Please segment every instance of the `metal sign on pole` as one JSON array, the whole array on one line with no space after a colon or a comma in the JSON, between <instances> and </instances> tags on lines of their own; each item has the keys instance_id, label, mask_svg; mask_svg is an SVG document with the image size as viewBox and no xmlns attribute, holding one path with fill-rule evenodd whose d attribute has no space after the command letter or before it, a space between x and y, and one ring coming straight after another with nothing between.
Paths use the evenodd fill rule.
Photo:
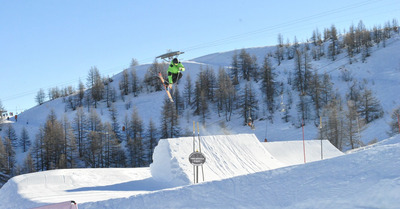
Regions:
<instances>
[{"instance_id":1,"label":"metal sign on pole","mask_svg":"<svg viewBox=\"0 0 400 209\"><path fill-rule=\"evenodd\" d=\"M192 165L196 166L200 166L204 164L206 160L205 156L200 152L194 152L189 155L189 161Z\"/></svg>"},{"instance_id":2,"label":"metal sign on pole","mask_svg":"<svg viewBox=\"0 0 400 209\"><path fill-rule=\"evenodd\" d=\"M198 134L199 147L199 151L198 152L195 148L195 123L193 120L193 151L189 156L189 162L193 165L194 175L194 183L198 183L198 177L199 173L198 171L198 167L201 166L202 170L203 180L204 182L204 173L203 164L205 163L206 159L206 157L202 154L201 149L201 141L199 131L199 124L197 124Z\"/></svg>"}]
</instances>

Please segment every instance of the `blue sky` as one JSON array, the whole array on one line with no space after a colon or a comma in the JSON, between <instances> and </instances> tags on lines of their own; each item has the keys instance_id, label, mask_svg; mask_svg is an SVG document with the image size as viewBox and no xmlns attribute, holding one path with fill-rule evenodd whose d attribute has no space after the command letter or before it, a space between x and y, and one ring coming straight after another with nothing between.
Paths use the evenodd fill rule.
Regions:
<instances>
[{"instance_id":1,"label":"blue sky","mask_svg":"<svg viewBox=\"0 0 400 209\"><path fill-rule=\"evenodd\" d=\"M163 1L159 0L147 1L130 1L126 0L112 1L94 1L84 0L58 1L46 0L26 1L16 0L12 1L0 0L0 99L8 111L19 112L37 105L33 99L41 87L45 90L57 86L61 88L68 85L77 86L80 78L85 84L87 74L92 66L96 66L103 75L115 75L130 65L132 58L138 59L139 64L151 63L155 57L169 50L185 51L181 58L187 60L212 53L252 47L276 45L279 32L285 39L304 41L311 36L312 32L317 28L322 31L334 24L339 31L347 30L351 24L357 25L361 19L368 29L376 25L382 25L394 18L400 21L400 0L358 0L350 1L340 0L330 1L304 0L300 1L284 0L277 1L267 0L237 0L201 1L181 0Z\"/></svg>"}]
</instances>

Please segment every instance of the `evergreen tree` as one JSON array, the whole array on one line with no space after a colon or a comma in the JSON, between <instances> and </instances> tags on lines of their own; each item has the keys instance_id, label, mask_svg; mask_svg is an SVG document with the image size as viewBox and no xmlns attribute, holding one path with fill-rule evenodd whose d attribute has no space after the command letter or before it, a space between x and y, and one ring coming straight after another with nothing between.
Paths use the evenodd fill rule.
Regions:
<instances>
[{"instance_id":1,"label":"evergreen tree","mask_svg":"<svg viewBox=\"0 0 400 209\"><path fill-rule=\"evenodd\" d=\"M332 25L328 35L331 42L329 45L328 50L328 54L332 59L332 61L334 61L336 60L336 56L339 52L339 44L338 39L336 26Z\"/></svg>"},{"instance_id":2,"label":"evergreen tree","mask_svg":"<svg viewBox=\"0 0 400 209\"><path fill-rule=\"evenodd\" d=\"M44 161L44 166L46 170L54 169L58 168L61 159L61 155L64 149L63 148L64 133L62 124L58 120L53 109L48 116L45 124L43 128L44 132L43 139L43 145L42 147L44 155L42 160Z\"/></svg>"},{"instance_id":3,"label":"evergreen tree","mask_svg":"<svg viewBox=\"0 0 400 209\"><path fill-rule=\"evenodd\" d=\"M34 162L31 154L29 152L24 161L22 172L23 173L29 173L36 172L34 165Z\"/></svg>"},{"instance_id":4,"label":"evergreen tree","mask_svg":"<svg viewBox=\"0 0 400 209\"><path fill-rule=\"evenodd\" d=\"M195 93L194 110L194 114L197 115L201 115L203 125L205 122L205 120L208 115L209 111L208 96L207 98L208 92L207 94L208 88L204 88L204 86L207 83L206 76L202 76L202 72L201 72L197 81L196 80L195 89Z\"/></svg>"},{"instance_id":5,"label":"evergreen tree","mask_svg":"<svg viewBox=\"0 0 400 209\"><path fill-rule=\"evenodd\" d=\"M244 120L244 124L248 124L248 119L251 118L253 120L257 119L257 115L256 113L258 110L258 101L256 97L252 82L247 82L240 96L239 102L239 106L241 110L241 114L242 114Z\"/></svg>"},{"instance_id":6,"label":"evergreen tree","mask_svg":"<svg viewBox=\"0 0 400 209\"><path fill-rule=\"evenodd\" d=\"M28 151L29 147L30 147L31 143L29 139L29 135L28 132L24 126L21 133L20 142L20 146L22 147L23 151L24 152Z\"/></svg>"},{"instance_id":7,"label":"evergreen tree","mask_svg":"<svg viewBox=\"0 0 400 209\"><path fill-rule=\"evenodd\" d=\"M5 183L11 178L11 172L9 168L8 154L6 150L6 148L3 142L3 140L0 136L0 187Z\"/></svg>"},{"instance_id":8,"label":"evergreen tree","mask_svg":"<svg viewBox=\"0 0 400 209\"><path fill-rule=\"evenodd\" d=\"M390 124L390 131L387 133L391 136L393 136L397 134L400 134L400 107L399 107L394 110L393 111L391 115L391 119L389 126Z\"/></svg>"},{"instance_id":9,"label":"evergreen tree","mask_svg":"<svg viewBox=\"0 0 400 209\"><path fill-rule=\"evenodd\" d=\"M128 148L128 151L130 155L130 161L132 166L135 167L140 167L145 165L146 164L144 151L143 140L144 133L143 122L138 113L137 109L135 108L134 107L132 114L129 128L132 135L131 135L127 144Z\"/></svg>"},{"instance_id":10,"label":"evergreen tree","mask_svg":"<svg viewBox=\"0 0 400 209\"><path fill-rule=\"evenodd\" d=\"M184 100L180 93L180 91L178 87L177 86L174 90L173 88L173 94L171 95L173 98L176 110L178 115L182 113L180 112L183 112L184 108Z\"/></svg>"},{"instance_id":11,"label":"evergreen tree","mask_svg":"<svg viewBox=\"0 0 400 209\"><path fill-rule=\"evenodd\" d=\"M155 59L151 66L148 68L144 78L144 83L146 87L147 92L160 91L163 89L162 84L159 78L158 77L158 73L161 72L163 77L165 78L167 77L166 72L166 65L162 63L158 63L157 59Z\"/></svg>"},{"instance_id":12,"label":"evergreen tree","mask_svg":"<svg viewBox=\"0 0 400 209\"><path fill-rule=\"evenodd\" d=\"M121 92L121 94L122 96L130 94L129 93L129 76L128 71L126 68L122 73L123 77L120 82L119 85Z\"/></svg>"},{"instance_id":13,"label":"evergreen tree","mask_svg":"<svg viewBox=\"0 0 400 209\"><path fill-rule=\"evenodd\" d=\"M298 91L302 94L305 94L305 81L306 83L304 76L305 74L303 68L302 54L300 50L296 50L295 53L295 59L294 64L295 62L294 75L295 75L294 80L294 85Z\"/></svg>"},{"instance_id":14,"label":"evergreen tree","mask_svg":"<svg viewBox=\"0 0 400 209\"><path fill-rule=\"evenodd\" d=\"M81 107L83 106L83 101L85 94L85 87L82 81L79 78L78 91L78 95L77 93L78 99L78 106Z\"/></svg>"},{"instance_id":15,"label":"evergreen tree","mask_svg":"<svg viewBox=\"0 0 400 209\"><path fill-rule=\"evenodd\" d=\"M273 114L275 110L274 105L274 100L276 88L275 87L275 73L274 73L269 60L267 56L266 58L265 56L263 66L262 68L263 74L261 89L264 94L265 101L267 105L268 110L271 115Z\"/></svg>"},{"instance_id":16,"label":"evergreen tree","mask_svg":"<svg viewBox=\"0 0 400 209\"><path fill-rule=\"evenodd\" d=\"M85 149L83 157L84 162L86 167L97 168L106 166L105 165L103 159L104 158L103 141L103 133L99 131L93 131L93 130L88 133L87 139L85 143Z\"/></svg>"},{"instance_id":17,"label":"evergreen tree","mask_svg":"<svg viewBox=\"0 0 400 209\"><path fill-rule=\"evenodd\" d=\"M333 98L329 103L323 110L323 114L326 119L327 120L323 120L323 124L321 129L323 137L328 139L332 144L333 145L340 150L342 150L343 128L344 124L344 120L342 104L341 105L340 99L336 98Z\"/></svg>"},{"instance_id":18,"label":"evergreen tree","mask_svg":"<svg viewBox=\"0 0 400 209\"><path fill-rule=\"evenodd\" d=\"M232 113L233 113L233 107L235 99L235 95L236 95L235 89L229 77L229 76L223 68L219 68L218 79L218 87L216 91L216 100L217 104L218 114L220 117L220 113L223 112L225 116L225 121L230 121Z\"/></svg>"},{"instance_id":19,"label":"evergreen tree","mask_svg":"<svg viewBox=\"0 0 400 209\"><path fill-rule=\"evenodd\" d=\"M333 84L330 77L328 73L325 72L322 79L321 87L321 91L322 105L320 106L325 106L331 100L333 93Z\"/></svg>"},{"instance_id":20,"label":"evergreen tree","mask_svg":"<svg viewBox=\"0 0 400 209\"><path fill-rule=\"evenodd\" d=\"M131 86L132 92L135 98L136 97L139 95L141 85L138 77L136 71L137 70L133 67L131 71Z\"/></svg>"},{"instance_id":21,"label":"evergreen tree","mask_svg":"<svg viewBox=\"0 0 400 209\"><path fill-rule=\"evenodd\" d=\"M383 116L383 110L378 99L373 95L372 91L365 87L363 91L361 92L360 99L357 105L359 109L357 110L360 114L360 116L364 118L367 123L369 123L376 119L377 119Z\"/></svg>"},{"instance_id":22,"label":"evergreen tree","mask_svg":"<svg viewBox=\"0 0 400 209\"><path fill-rule=\"evenodd\" d=\"M234 51L234 54L232 58L232 62L231 67L230 74L232 81L233 85L235 85L239 84L239 64L237 51Z\"/></svg>"},{"instance_id":23,"label":"evergreen tree","mask_svg":"<svg viewBox=\"0 0 400 209\"><path fill-rule=\"evenodd\" d=\"M75 137L77 141L77 143L79 155L81 157L83 156L84 148L84 139L86 138L87 134L86 129L87 131L87 117L84 111L83 112L83 108L78 108L76 112L73 124L73 129L75 133Z\"/></svg>"},{"instance_id":24,"label":"evergreen tree","mask_svg":"<svg viewBox=\"0 0 400 209\"><path fill-rule=\"evenodd\" d=\"M30 150L30 154L31 154L33 159L34 165L35 170L38 171L42 170L42 172L45 168L44 161L44 149L42 149L44 146L44 132L43 127L40 127L39 130L40 131L36 134L34 143Z\"/></svg>"},{"instance_id":25,"label":"evergreen tree","mask_svg":"<svg viewBox=\"0 0 400 209\"><path fill-rule=\"evenodd\" d=\"M201 69L199 75L198 73L198 78L195 83L195 88L194 95L195 93L194 104L194 114L197 115L201 115L203 119L203 123L204 122L206 117L207 117L209 104L208 106L209 96L209 95L213 95L209 92L214 90L213 89L208 87L210 86L210 81L207 75L208 75L207 70L205 71Z\"/></svg>"},{"instance_id":26,"label":"evergreen tree","mask_svg":"<svg viewBox=\"0 0 400 209\"><path fill-rule=\"evenodd\" d=\"M186 81L184 89L184 98L186 105L187 106L191 106L193 101L193 97L194 91L192 84L192 80L191 79L190 74L187 74L185 81Z\"/></svg>"},{"instance_id":27,"label":"evergreen tree","mask_svg":"<svg viewBox=\"0 0 400 209\"><path fill-rule=\"evenodd\" d=\"M152 156L155 148L157 144L157 140L158 136L157 129L152 119L150 118L148 127L146 133L146 137L148 140L148 155L147 160L149 164L152 163Z\"/></svg>"},{"instance_id":28,"label":"evergreen tree","mask_svg":"<svg viewBox=\"0 0 400 209\"><path fill-rule=\"evenodd\" d=\"M37 94L35 98L35 101L38 103L36 104L42 105L45 101L46 95L43 89L40 89Z\"/></svg>"},{"instance_id":29,"label":"evergreen tree","mask_svg":"<svg viewBox=\"0 0 400 209\"><path fill-rule=\"evenodd\" d=\"M76 162L78 157L78 152L76 144L76 140L74 136L73 130L68 118L65 114L62 123L63 128L63 132L64 138L62 144L62 148L63 148L61 153L62 157L60 158L64 159L59 164L59 168L73 168L76 166Z\"/></svg>"},{"instance_id":30,"label":"evergreen tree","mask_svg":"<svg viewBox=\"0 0 400 209\"><path fill-rule=\"evenodd\" d=\"M112 130L115 134L115 135L120 143L122 141L121 130L120 126L118 122L118 113L116 108L115 105L111 105L111 107L109 109L111 122Z\"/></svg>"},{"instance_id":31,"label":"evergreen tree","mask_svg":"<svg viewBox=\"0 0 400 209\"><path fill-rule=\"evenodd\" d=\"M115 134L110 128L109 124L106 124L106 135L107 139L106 140L109 144L110 147L111 145L111 150L107 150L106 153L111 156L109 156L110 160L109 164L106 163L106 167L125 167L127 166L126 161L126 156L124 150L121 145L121 144Z\"/></svg>"},{"instance_id":32,"label":"evergreen tree","mask_svg":"<svg viewBox=\"0 0 400 209\"><path fill-rule=\"evenodd\" d=\"M284 60L284 51L283 36L280 34L278 34L278 43L276 47L276 51L275 53L278 64L278 66L280 65L282 60Z\"/></svg>"},{"instance_id":33,"label":"evergreen tree","mask_svg":"<svg viewBox=\"0 0 400 209\"><path fill-rule=\"evenodd\" d=\"M89 131L93 131L98 132L102 131L102 127L103 128L101 119L99 115L95 109L90 109L90 111L87 122L87 127Z\"/></svg>"},{"instance_id":34,"label":"evergreen tree","mask_svg":"<svg viewBox=\"0 0 400 209\"><path fill-rule=\"evenodd\" d=\"M96 67L92 67L89 72L88 74L87 81L87 86L90 91L93 101L94 99L95 104L95 108L97 108L97 102L98 102L103 99L104 93L104 85L99 71Z\"/></svg>"},{"instance_id":35,"label":"evergreen tree","mask_svg":"<svg viewBox=\"0 0 400 209\"><path fill-rule=\"evenodd\" d=\"M5 154L6 154L5 156L7 163L5 170L5 174L11 177L15 175L16 161L15 157L16 157L15 149L13 147L12 142L9 138L5 137L4 142Z\"/></svg>"},{"instance_id":36,"label":"evergreen tree","mask_svg":"<svg viewBox=\"0 0 400 209\"><path fill-rule=\"evenodd\" d=\"M344 36L344 41L343 39L344 45L345 45L347 50L347 54L349 58L350 64L352 64L352 59L354 55L355 47L355 29L353 24L352 24L349 29L349 30Z\"/></svg>"},{"instance_id":37,"label":"evergreen tree","mask_svg":"<svg viewBox=\"0 0 400 209\"><path fill-rule=\"evenodd\" d=\"M104 94L106 103L108 108L111 106L111 101L112 103L111 97L111 93L112 89L111 84L112 79L110 78L106 78L106 80L105 78L103 82L104 84L104 92L105 90Z\"/></svg>"},{"instance_id":38,"label":"evergreen tree","mask_svg":"<svg viewBox=\"0 0 400 209\"><path fill-rule=\"evenodd\" d=\"M360 133L364 128L365 126L365 121L362 119L358 118L357 108L354 101L352 100L348 100L347 103L347 111L345 112L344 131L344 138L343 140L352 149L354 149L361 146L362 145Z\"/></svg>"},{"instance_id":39,"label":"evergreen tree","mask_svg":"<svg viewBox=\"0 0 400 209\"><path fill-rule=\"evenodd\" d=\"M178 116L176 113L176 109L173 103L171 103L167 97L164 100L163 106L161 114L162 118L161 119L161 138L171 138L178 137L180 133L179 132L180 129L178 121Z\"/></svg>"},{"instance_id":40,"label":"evergreen tree","mask_svg":"<svg viewBox=\"0 0 400 209\"><path fill-rule=\"evenodd\" d=\"M87 167L97 168L100 167L105 167L104 158L104 144L105 138L104 127L100 117L95 109L91 109L87 121L87 130L83 131L87 133L86 139L83 144L84 148L83 155L83 159Z\"/></svg>"},{"instance_id":41,"label":"evergreen tree","mask_svg":"<svg viewBox=\"0 0 400 209\"><path fill-rule=\"evenodd\" d=\"M240 72L243 79L249 81L253 73L257 70L255 64L255 62L251 56L243 49L242 49L239 55L239 60L238 60Z\"/></svg>"},{"instance_id":42,"label":"evergreen tree","mask_svg":"<svg viewBox=\"0 0 400 209\"><path fill-rule=\"evenodd\" d=\"M10 123L8 124L7 124L4 133L5 131L5 137L9 139L12 143L13 147L17 147L18 145L18 138L14 128L12 124Z\"/></svg>"}]
</instances>

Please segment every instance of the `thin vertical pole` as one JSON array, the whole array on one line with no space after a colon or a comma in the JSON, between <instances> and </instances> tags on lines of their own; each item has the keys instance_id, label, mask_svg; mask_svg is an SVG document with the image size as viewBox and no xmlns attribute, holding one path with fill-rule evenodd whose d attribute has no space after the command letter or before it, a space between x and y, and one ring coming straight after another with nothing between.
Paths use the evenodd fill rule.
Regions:
<instances>
[{"instance_id":1,"label":"thin vertical pole","mask_svg":"<svg viewBox=\"0 0 400 209\"><path fill-rule=\"evenodd\" d=\"M193 152L195 152L195 121L193 121ZM196 170L195 165L193 165L194 183L196 183Z\"/></svg>"},{"instance_id":2,"label":"thin vertical pole","mask_svg":"<svg viewBox=\"0 0 400 209\"><path fill-rule=\"evenodd\" d=\"M198 138L199 144L199 151L201 154L201 141L199 131L199 122L197 122Z\"/></svg>"},{"instance_id":3,"label":"thin vertical pole","mask_svg":"<svg viewBox=\"0 0 400 209\"><path fill-rule=\"evenodd\" d=\"M198 183L198 166L196 166L196 183Z\"/></svg>"},{"instance_id":4,"label":"thin vertical pole","mask_svg":"<svg viewBox=\"0 0 400 209\"><path fill-rule=\"evenodd\" d=\"M198 135L199 145L199 151L201 154L201 140L199 130L199 122L197 122ZM201 166L202 171L203 183L204 181L204 169L202 164ZM198 166L197 167L198 169ZM198 176L198 173L197 174Z\"/></svg>"},{"instance_id":5,"label":"thin vertical pole","mask_svg":"<svg viewBox=\"0 0 400 209\"><path fill-rule=\"evenodd\" d=\"M323 158L323 143L322 139L323 141L322 132L322 118L320 115L320 123L319 127L320 131L321 143L321 161Z\"/></svg>"},{"instance_id":6,"label":"thin vertical pole","mask_svg":"<svg viewBox=\"0 0 400 209\"><path fill-rule=\"evenodd\" d=\"M193 152L195 152L195 121L193 121Z\"/></svg>"},{"instance_id":7,"label":"thin vertical pole","mask_svg":"<svg viewBox=\"0 0 400 209\"><path fill-rule=\"evenodd\" d=\"M303 147L304 159L304 163L306 163L306 155L305 146L304 131L304 120L302 120L302 128L303 142Z\"/></svg>"}]
</instances>

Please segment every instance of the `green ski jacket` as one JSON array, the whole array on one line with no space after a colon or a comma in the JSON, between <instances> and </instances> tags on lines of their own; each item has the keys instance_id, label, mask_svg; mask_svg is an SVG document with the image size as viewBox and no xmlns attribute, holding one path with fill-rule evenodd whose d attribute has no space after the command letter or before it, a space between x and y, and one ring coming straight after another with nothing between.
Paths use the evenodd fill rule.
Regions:
<instances>
[{"instance_id":1,"label":"green ski jacket","mask_svg":"<svg viewBox=\"0 0 400 209\"><path fill-rule=\"evenodd\" d=\"M171 85L173 83L172 74L178 74L180 70L181 71L185 71L185 68L181 62L177 62L179 63L176 65L175 65L172 60L171 62L168 69L168 80Z\"/></svg>"}]
</instances>

